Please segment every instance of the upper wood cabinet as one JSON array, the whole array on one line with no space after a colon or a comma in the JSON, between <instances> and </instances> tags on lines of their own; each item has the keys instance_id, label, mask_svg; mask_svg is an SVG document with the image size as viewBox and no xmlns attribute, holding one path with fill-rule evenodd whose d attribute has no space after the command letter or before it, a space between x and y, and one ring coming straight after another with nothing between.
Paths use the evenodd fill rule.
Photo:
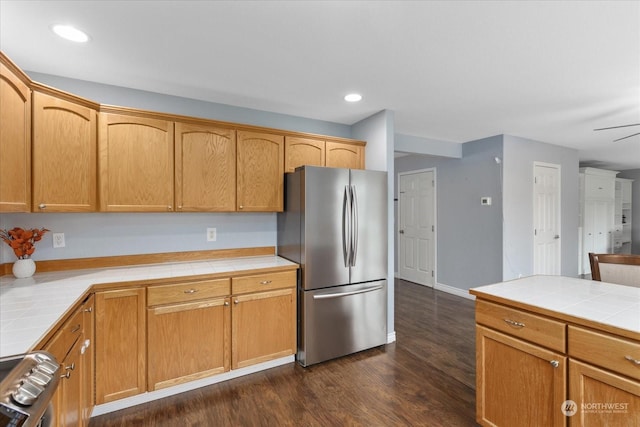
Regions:
<instances>
[{"instance_id":1,"label":"upper wood cabinet","mask_svg":"<svg viewBox=\"0 0 640 427\"><path fill-rule=\"evenodd\" d=\"M358 169L364 169L364 153L363 146L331 141L326 141L326 158L325 165L328 167L332 167Z\"/></svg>"},{"instance_id":2,"label":"upper wood cabinet","mask_svg":"<svg viewBox=\"0 0 640 427\"><path fill-rule=\"evenodd\" d=\"M95 108L36 91L33 94L33 137L32 152L33 212L90 212L96 210L96 163L97 141L97 113Z\"/></svg>"},{"instance_id":3,"label":"upper wood cabinet","mask_svg":"<svg viewBox=\"0 0 640 427\"><path fill-rule=\"evenodd\" d=\"M177 211L236 211L236 130L209 126L188 124L177 122L175 126L175 202Z\"/></svg>"},{"instance_id":4,"label":"upper wood cabinet","mask_svg":"<svg viewBox=\"0 0 640 427\"><path fill-rule=\"evenodd\" d=\"M285 139L285 172L294 172L297 167L305 165L318 166L325 166L325 141L308 138L294 137L287 136Z\"/></svg>"},{"instance_id":5,"label":"upper wood cabinet","mask_svg":"<svg viewBox=\"0 0 640 427\"><path fill-rule=\"evenodd\" d=\"M364 153L363 146L351 143L332 141L327 141L311 138L307 138L287 136L285 140L285 172L293 172L298 167L303 165L337 167L356 169L364 169Z\"/></svg>"},{"instance_id":6,"label":"upper wood cabinet","mask_svg":"<svg viewBox=\"0 0 640 427\"><path fill-rule=\"evenodd\" d=\"M246 131L237 131L237 211L283 211L284 156L284 136L275 134Z\"/></svg>"},{"instance_id":7,"label":"upper wood cabinet","mask_svg":"<svg viewBox=\"0 0 640 427\"><path fill-rule=\"evenodd\" d=\"M26 82L27 78L21 74L6 57L0 53L0 200L0 212L29 212L31 208L31 91Z\"/></svg>"},{"instance_id":8,"label":"upper wood cabinet","mask_svg":"<svg viewBox=\"0 0 640 427\"><path fill-rule=\"evenodd\" d=\"M134 212L138 211L155 212L173 211L174 195L174 123L167 120L107 112L101 112L99 119L99 173L100 205L101 211L124 212Z\"/></svg>"}]
</instances>

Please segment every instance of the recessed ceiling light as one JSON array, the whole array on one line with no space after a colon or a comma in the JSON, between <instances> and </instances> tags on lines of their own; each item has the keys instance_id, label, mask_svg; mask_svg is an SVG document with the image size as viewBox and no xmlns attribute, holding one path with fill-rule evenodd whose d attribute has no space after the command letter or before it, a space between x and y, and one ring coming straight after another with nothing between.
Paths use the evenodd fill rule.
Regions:
<instances>
[{"instance_id":1,"label":"recessed ceiling light","mask_svg":"<svg viewBox=\"0 0 640 427\"><path fill-rule=\"evenodd\" d=\"M76 42L81 43L87 42L89 39L88 35L82 31L74 27L67 25L55 25L51 28L57 35L65 39Z\"/></svg>"},{"instance_id":2,"label":"recessed ceiling light","mask_svg":"<svg viewBox=\"0 0 640 427\"><path fill-rule=\"evenodd\" d=\"M345 101L350 102L357 102L361 100L362 98L363 97L359 94L355 93L350 93L352 94L348 94L344 97Z\"/></svg>"}]
</instances>

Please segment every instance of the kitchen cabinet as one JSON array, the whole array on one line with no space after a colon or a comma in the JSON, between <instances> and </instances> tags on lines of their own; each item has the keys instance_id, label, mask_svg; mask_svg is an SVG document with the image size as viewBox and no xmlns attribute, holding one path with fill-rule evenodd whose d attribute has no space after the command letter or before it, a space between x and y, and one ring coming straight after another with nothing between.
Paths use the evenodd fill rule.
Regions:
<instances>
[{"instance_id":1,"label":"kitchen cabinet","mask_svg":"<svg viewBox=\"0 0 640 427\"><path fill-rule=\"evenodd\" d=\"M92 408L93 385L93 365L91 354L88 350L90 346L87 341L91 339L93 297L91 295L72 315L44 346L44 350L49 351L62 365L61 380L52 401L55 409L56 418L54 425L61 427L73 426L78 427L87 426Z\"/></svg>"},{"instance_id":2,"label":"kitchen cabinet","mask_svg":"<svg viewBox=\"0 0 640 427\"><path fill-rule=\"evenodd\" d=\"M578 411L571 419L571 426L600 426L604 425L631 426L637 425L637 417L633 416L640 410L640 370L638 366L640 359L640 342L610 334L570 325L568 329L568 352L571 359L569 366L569 398L576 403ZM608 404L610 407L601 407L600 404Z\"/></svg>"},{"instance_id":3,"label":"kitchen cabinet","mask_svg":"<svg viewBox=\"0 0 640 427\"><path fill-rule=\"evenodd\" d=\"M294 354L296 350L296 271L285 272L232 278L233 305L232 310L232 370Z\"/></svg>"},{"instance_id":4,"label":"kitchen cabinet","mask_svg":"<svg viewBox=\"0 0 640 427\"><path fill-rule=\"evenodd\" d=\"M146 390L146 312L145 287L138 287L96 292L95 298L95 362L96 404L100 404L142 393Z\"/></svg>"},{"instance_id":5,"label":"kitchen cabinet","mask_svg":"<svg viewBox=\"0 0 640 427\"><path fill-rule=\"evenodd\" d=\"M178 211L219 211L223 212L236 210L236 133L234 129L202 125L198 125L175 122L175 188L176 206Z\"/></svg>"},{"instance_id":6,"label":"kitchen cabinet","mask_svg":"<svg viewBox=\"0 0 640 427\"><path fill-rule=\"evenodd\" d=\"M346 168L355 169L364 169L364 151L363 146L359 145L343 143L342 142L326 141L326 158L325 165L328 167Z\"/></svg>"},{"instance_id":7,"label":"kitchen cabinet","mask_svg":"<svg viewBox=\"0 0 640 427\"><path fill-rule=\"evenodd\" d=\"M230 279L218 279L157 286L151 286L147 289L148 303L148 387L150 391L225 372L230 369L230 338L231 330Z\"/></svg>"},{"instance_id":8,"label":"kitchen cabinet","mask_svg":"<svg viewBox=\"0 0 640 427\"><path fill-rule=\"evenodd\" d=\"M285 139L285 172L294 172L297 167L305 165L318 166L325 166L325 141L309 138L287 136Z\"/></svg>"},{"instance_id":9,"label":"kitchen cabinet","mask_svg":"<svg viewBox=\"0 0 640 427\"><path fill-rule=\"evenodd\" d=\"M588 252L601 253L608 253L613 252L614 238L615 184L617 171L612 171L593 168L580 168L580 213L579 222L581 233L580 237L579 274L590 274L590 265L588 257Z\"/></svg>"},{"instance_id":10,"label":"kitchen cabinet","mask_svg":"<svg viewBox=\"0 0 640 427\"><path fill-rule=\"evenodd\" d=\"M99 173L100 205L101 211L118 212L162 212L173 211L174 197L174 123L170 120L131 114L101 111L99 117Z\"/></svg>"},{"instance_id":11,"label":"kitchen cabinet","mask_svg":"<svg viewBox=\"0 0 640 427\"><path fill-rule=\"evenodd\" d=\"M71 101L68 95L56 96L35 90L33 94L33 134L32 157L33 201L33 212L90 212L97 210L96 195L97 111L98 105L93 106L81 100Z\"/></svg>"},{"instance_id":12,"label":"kitchen cabinet","mask_svg":"<svg viewBox=\"0 0 640 427\"><path fill-rule=\"evenodd\" d=\"M565 426L566 418L560 410L562 404L566 399L566 383L567 359L562 350L556 351L547 346L565 348L564 324L518 310L482 301L476 301L476 384L477 414L476 419L481 425L492 426L540 425L549 426Z\"/></svg>"},{"instance_id":13,"label":"kitchen cabinet","mask_svg":"<svg viewBox=\"0 0 640 427\"><path fill-rule=\"evenodd\" d=\"M31 91L28 84L29 80L13 63L0 52L0 121L2 128L0 132L0 212L29 212L31 207Z\"/></svg>"},{"instance_id":14,"label":"kitchen cabinet","mask_svg":"<svg viewBox=\"0 0 640 427\"><path fill-rule=\"evenodd\" d=\"M293 172L297 167L305 165L335 167L358 169L364 169L364 153L363 146L355 142L353 143L331 141L302 137L287 136L285 140L285 172Z\"/></svg>"},{"instance_id":15,"label":"kitchen cabinet","mask_svg":"<svg viewBox=\"0 0 640 427\"><path fill-rule=\"evenodd\" d=\"M277 212L283 210L284 161L284 135L240 130L237 135L237 211L273 211Z\"/></svg>"}]
</instances>

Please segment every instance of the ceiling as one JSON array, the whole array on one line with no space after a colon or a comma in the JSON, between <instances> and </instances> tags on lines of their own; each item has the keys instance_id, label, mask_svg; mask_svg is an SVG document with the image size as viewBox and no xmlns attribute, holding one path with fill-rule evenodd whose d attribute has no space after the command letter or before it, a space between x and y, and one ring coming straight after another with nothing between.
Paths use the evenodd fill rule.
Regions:
<instances>
[{"instance_id":1,"label":"ceiling","mask_svg":"<svg viewBox=\"0 0 640 427\"><path fill-rule=\"evenodd\" d=\"M395 111L395 133L460 143L500 134L507 134L577 149L582 164L620 170L640 168L640 135L614 143L613 140L640 131L640 126L595 132L595 128L640 123L640 1L166 1L0 1L0 49L25 70L346 124L352 124L384 108ZM55 23L70 23L89 33L92 41L81 46L58 38L49 29ZM342 96L353 91L363 94L363 101L348 105Z\"/></svg>"}]
</instances>

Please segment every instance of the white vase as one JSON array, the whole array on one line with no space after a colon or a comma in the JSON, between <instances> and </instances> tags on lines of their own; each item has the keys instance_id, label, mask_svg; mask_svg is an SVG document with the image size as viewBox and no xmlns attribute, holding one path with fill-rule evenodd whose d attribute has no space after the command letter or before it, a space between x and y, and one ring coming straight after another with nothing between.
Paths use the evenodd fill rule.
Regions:
<instances>
[{"instance_id":1,"label":"white vase","mask_svg":"<svg viewBox=\"0 0 640 427\"><path fill-rule=\"evenodd\" d=\"M35 262L30 257L25 259L18 259L13 265L12 269L13 275L17 278L26 278L30 277L35 273L36 267Z\"/></svg>"}]
</instances>

